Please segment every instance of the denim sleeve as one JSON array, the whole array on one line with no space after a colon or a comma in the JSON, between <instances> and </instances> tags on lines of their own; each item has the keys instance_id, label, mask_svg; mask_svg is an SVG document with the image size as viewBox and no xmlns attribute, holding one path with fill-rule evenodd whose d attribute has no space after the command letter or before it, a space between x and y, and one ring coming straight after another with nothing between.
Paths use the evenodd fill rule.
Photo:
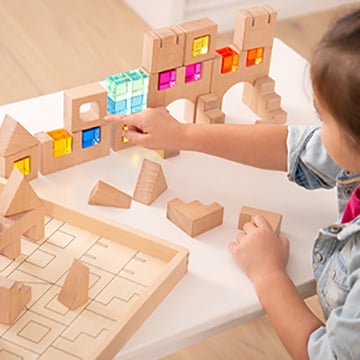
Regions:
<instances>
[{"instance_id":1,"label":"denim sleeve","mask_svg":"<svg viewBox=\"0 0 360 360\"><path fill-rule=\"evenodd\" d=\"M351 275L350 285L351 289L343 306L336 308L331 312L329 317L325 326L320 327L311 334L308 343L308 352L310 360L321 360L325 359L330 360L334 359L360 360L360 343L359 339L360 329L360 309L359 305L360 293L360 267ZM358 257L358 262L360 262Z\"/></svg>"},{"instance_id":2,"label":"denim sleeve","mask_svg":"<svg viewBox=\"0 0 360 360\"><path fill-rule=\"evenodd\" d=\"M329 156L321 141L320 131L320 127L298 126L288 126L287 146L288 150L288 178L299 185L308 189L325 188L333 188L336 184L336 177L341 169Z\"/></svg>"}]
</instances>

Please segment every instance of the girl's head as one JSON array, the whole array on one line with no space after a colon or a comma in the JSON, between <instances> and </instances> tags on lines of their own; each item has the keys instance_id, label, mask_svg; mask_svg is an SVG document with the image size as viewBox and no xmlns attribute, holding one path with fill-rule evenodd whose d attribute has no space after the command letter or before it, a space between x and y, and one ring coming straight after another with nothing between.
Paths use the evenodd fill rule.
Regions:
<instances>
[{"instance_id":1,"label":"girl's head","mask_svg":"<svg viewBox=\"0 0 360 360\"><path fill-rule=\"evenodd\" d=\"M311 64L311 77L316 105L323 121L323 142L330 154L338 164L352 171L348 164L343 164L335 153L337 147L346 146L358 155L358 163L357 170L360 170L360 48L360 8L339 19L321 40L314 52ZM334 131L339 132L339 138L334 141L329 142L329 137L335 137Z\"/></svg>"}]
</instances>

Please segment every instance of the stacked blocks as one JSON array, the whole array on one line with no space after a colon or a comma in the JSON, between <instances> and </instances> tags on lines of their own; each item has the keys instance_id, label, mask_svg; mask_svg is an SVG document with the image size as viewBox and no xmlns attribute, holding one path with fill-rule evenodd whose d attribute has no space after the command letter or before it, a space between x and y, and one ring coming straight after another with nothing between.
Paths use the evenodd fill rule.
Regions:
<instances>
[{"instance_id":1,"label":"stacked blocks","mask_svg":"<svg viewBox=\"0 0 360 360\"><path fill-rule=\"evenodd\" d=\"M106 80L106 87L108 91L107 104L107 109L110 114L130 114L138 112L145 109L147 105L148 87L148 75L141 69L137 69L122 73L108 76Z\"/></svg>"}]
</instances>

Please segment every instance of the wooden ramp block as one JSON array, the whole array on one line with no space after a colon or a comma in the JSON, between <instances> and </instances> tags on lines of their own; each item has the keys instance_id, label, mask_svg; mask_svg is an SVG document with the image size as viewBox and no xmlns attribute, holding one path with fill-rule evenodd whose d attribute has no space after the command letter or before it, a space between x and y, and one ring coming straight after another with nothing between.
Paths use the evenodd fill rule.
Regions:
<instances>
[{"instance_id":1,"label":"wooden ramp block","mask_svg":"<svg viewBox=\"0 0 360 360\"><path fill-rule=\"evenodd\" d=\"M149 205L153 203L167 188L167 184L161 165L155 162L145 159L142 164L142 166L138 177L136 186L133 197L134 200L144 204Z\"/></svg>"},{"instance_id":2,"label":"wooden ramp block","mask_svg":"<svg viewBox=\"0 0 360 360\"><path fill-rule=\"evenodd\" d=\"M23 284L19 282L0 276L0 323L11 324L14 322L25 306L29 302L31 298L31 287Z\"/></svg>"},{"instance_id":3,"label":"wooden ramp block","mask_svg":"<svg viewBox=\"0 0 360 360\"><path fill-rule=\"evenodd\" d=\"M99 180L95 186L92 190L89 197L88 204L93 205L109 206L113 207L124 208L129 208L131 204L131 196L112 186L100 180Z\"/></svg>"},{"instance_id":4,"label":"wooden ramp block","mask_svg":"<svg viewBox=\"0 0 360 360\"><path fill-rule=\"evenodd\" d=\"M26 180L22 174L21 174L20 170L14 167L7 182L2 191L0 195L0 214L5 216L9 216L22 213L23 212L39 208L43 206L42 202L37 195L31 186Z\"/></svg>"},{"instance_id":5,"label":"wooden ramp block","mask_svg":"<svg viewBox=\"0 0 360 360\"><path fill-rule=\"evenodd\" d=\"M181 200L176 198L168 202L167 207L167 218L190 236L194 237L215 227L222 224L224 208L222 206L215 202L209 205L205 205L196 200L189 203L185 203Z\"/></svg>"},{"instance_id":6,"label":"wooden ramp block","mask_svg":"<svg viewBox=\"0 0 360 360\"><path fill-rule=\"evenodd\" d=\"M245 223L250 222L252 221L252 217L256 215L260 215L266 218L275 232L278 234L280 233L280 228L282 219L282 215L281 214L268 211L254 208L246 206L243 206L241 209L239 219L238 228L242 230Z\"/></svg>"},{"instance_id":7,"label":"wooden ramp block","mask_svg":"<svg viewBox=\"0 0 360 360\"><path fill-rule=\"evenodd\" d=\"M89 283L89 268L78 260L74 258L74 260L58 297L59 302L60 302L70 310L74 310L80 306L87 303L88 299Z\"/></svg>"}]
</instances>

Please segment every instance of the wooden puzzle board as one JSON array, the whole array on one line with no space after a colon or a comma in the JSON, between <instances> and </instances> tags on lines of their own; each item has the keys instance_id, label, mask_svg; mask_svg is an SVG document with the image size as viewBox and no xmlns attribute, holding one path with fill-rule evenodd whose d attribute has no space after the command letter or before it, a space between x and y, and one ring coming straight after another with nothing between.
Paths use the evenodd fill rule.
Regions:
<instances>
[{"instance_id":1,"label":"wooden puzzle board","mask_svg":"<svg viewBox=\"0 0 360 360\"><path fill-rule=\"evenodd\" d=\"M157 244L160 256L150 256L148 249L142 245L143 238L125 230L135 246L129 247L123 244L121 240L115 241L73 225L53 217L46 217L45 238L37 243L22 238L22 255L13 261L0 255L0 274L31 286L32 290L32 299L26 308L12 325L0 324L0 359L12 360L23 359L39 359L64 360L110 358L117 352L151 311L143 308L150 306L153 310L157 305L152 295L164 297L186 271L187 252L169 245L174 256L172 260L163 243ZM72 312L56 300L69 268L74 258L78 258L90 268L89 302ZM99 225L99 221L68 211L71 218ZM103 227L116 236L122 235L122 228L117 234L112 227L102 223ZM149 239L150 248L154 243L154 239ZM141 239L137 247L135 238ZM61 214L66 213L60 209ZM161 288L165 284L166 289Z\"/></svg>"}]
</instances>

